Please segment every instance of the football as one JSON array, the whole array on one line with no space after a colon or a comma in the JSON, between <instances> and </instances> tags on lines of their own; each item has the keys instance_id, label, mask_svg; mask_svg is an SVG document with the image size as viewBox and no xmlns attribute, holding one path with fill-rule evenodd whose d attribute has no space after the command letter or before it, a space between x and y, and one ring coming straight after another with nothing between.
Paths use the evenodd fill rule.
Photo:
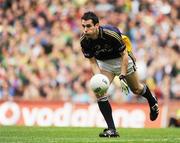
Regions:
<instances>
[{"instance_id":1,"label":"football","mask_svg":"<svg viewBox=\"0 0 180 143\"><path fill-rule=\"evenodd\" d=\"M91 89L95 92L94 93L100 96L106 93L109 87L110 83L109 79L107 78L108 77L102 74L96 74L93 76L92 77L90 81L90 85Z\"/></svg>"}]
</instances>

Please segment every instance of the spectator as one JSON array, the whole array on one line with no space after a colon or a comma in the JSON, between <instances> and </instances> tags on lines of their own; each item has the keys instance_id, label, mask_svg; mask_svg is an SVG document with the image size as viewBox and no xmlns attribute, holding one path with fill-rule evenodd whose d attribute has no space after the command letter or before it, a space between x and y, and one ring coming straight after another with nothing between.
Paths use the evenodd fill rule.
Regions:
<instances>
[{"instance_id":1,"label":"spectator","mask_svg":"<svg viewBox=\"0 0 180 143\"><path fill-rule=\"evenodd\" d=\"M176 115L177 116L173 117L174 116L170 117L169 121L169 125L167 126L172 127L180 127L180 109L178 109L176 113Z\"/></svg>"},{"instance_id":2,"label":"spectator","mask_svg":"<svg viewBox=\"0 0 180 143\"><path fill-rule=\"evenodd\" d=\"M118 27L122 32L130 37L133 44L133 51L137 59L137 63L143 65L143 69L138 69L147 71L145 76L139 72L141 79L148 84L152 91L160 99L179 99L179 72L180 68L179 64L180 38L180 7L180 3L178 0L170 1L169 0L159 1L117 0L100 0L92 1L88 0L80 1L63 0L65 1L53 0L5 0L0 2L0 91L0 99L4 99L13 98L41 100L42 99L55 100L70 101L74 100L79 101L71 94L77 92L73 87L75 82L82 87L77 91L82 93L86 98L80 102L94 102L94 97L88 86L88 82L92 74L92 72L87 62L83 58L82 54L79 47L80 23L80 18L83 13L88 10L97 11L103 24L112 24ZM115 89L119 88L118 81L114 81L113 85L109 92L112 96L112 101L127 102L133 102L137 100L132 97L119 97L121 93L114 93ZM143 59L144 63L140 63Z\"/></svg>"}]
</instances>

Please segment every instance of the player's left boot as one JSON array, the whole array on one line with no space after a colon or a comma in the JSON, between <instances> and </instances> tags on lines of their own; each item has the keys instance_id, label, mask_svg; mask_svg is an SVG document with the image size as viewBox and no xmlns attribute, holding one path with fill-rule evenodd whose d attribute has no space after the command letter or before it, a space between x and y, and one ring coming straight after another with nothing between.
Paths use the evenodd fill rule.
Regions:
<instances>
[{"instance_id":1,"label":"player's left boot","mask_svg":"<svg viewBox=\"0 0 180 143\"><path fill-rule=\"evenodd\" d=\"M153 103L151 107L150 105L150 120L153 121L157 119L159 113L158 102L156 97L154 97L154 105Z\"/></svg>"},{"instance_id":2,"label":"player's left boot","mask_svg":"<svg viewBox=\"0 0 180 143\"><path fill-rule=\"evenodd\" d=\"M119 133L114 129L104 129L104 131L98 135L100 136L98 137L109 137L107 138L114 137L119 137Z\"/></svg>"}]
</instances>

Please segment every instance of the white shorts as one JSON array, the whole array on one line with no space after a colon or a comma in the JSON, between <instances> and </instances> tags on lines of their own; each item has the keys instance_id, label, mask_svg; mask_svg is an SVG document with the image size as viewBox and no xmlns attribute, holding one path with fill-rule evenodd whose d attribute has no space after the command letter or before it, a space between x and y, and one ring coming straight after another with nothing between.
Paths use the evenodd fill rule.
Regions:
<instances>
[{"instance_id":1,"label":"white shorts","mask_svg":"<svg viewBox=\"0 0 180 143\"><path fill-rule=\"evenodd\" d=\"M117 59L104 60L106 61L97 60L97 61L99 68L112 73L115 75L120 75L121 71L121 58L115 58ZM136 72L136 67L135 63L129 55L128 62L128 68L127 75L128 75L134 72L135 70Z\"/></svg>"}]
</instances>

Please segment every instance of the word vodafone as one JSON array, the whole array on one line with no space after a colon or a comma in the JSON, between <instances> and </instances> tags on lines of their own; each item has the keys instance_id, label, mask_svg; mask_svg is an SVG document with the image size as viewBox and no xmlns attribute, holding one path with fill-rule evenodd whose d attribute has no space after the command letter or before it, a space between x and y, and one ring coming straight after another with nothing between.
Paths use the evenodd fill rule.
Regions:
<instances>
[{"instance_id":1,"label":"word vodafone","mask_svg":"<svg viewBox=\"0 0 180 143\"><path fill-rule=\"evenodd\" d=\"M85 127L104 127L106 126L102 116L98 109L97 104L92 104L84 106L80 106L70 103L65 103L58 106L54 109L55 108L47 105L49 104L44 104L43 107L33 106L34 107L27 105L21 105L20 103L12 102L6 101L8 102L2 102L0 105L0 125L15 125L36 126L64 126ZM146 116L145 112L141 109L135 108L130 111L125 108L121 108L113 109L113 114L116 126L119 127L126 127L143 128L145 124Z\"/></svg>"}]
</instances>

